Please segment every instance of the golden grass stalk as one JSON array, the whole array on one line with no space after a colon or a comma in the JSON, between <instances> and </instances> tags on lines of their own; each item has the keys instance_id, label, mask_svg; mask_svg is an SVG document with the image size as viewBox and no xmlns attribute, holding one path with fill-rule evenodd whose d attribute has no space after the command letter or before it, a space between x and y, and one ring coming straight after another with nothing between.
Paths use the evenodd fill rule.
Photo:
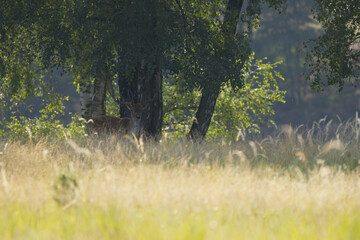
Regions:
<instances>
[{"instance_id":1,"label":"golden grass stalk","mask_svg":"<svg viewBox=\"0 0 360 240\"><path fill-rule=\"evenodd\" d=\"M291 129L292 133L229 144L218 144L212 143L194 144L183 140L172 144L165 139L160 143L145 142L141 140L119 139L112 137L100 139L70 140L60 142L42 141L30 144L0 142L0 212L0 236L4 239L201 239L354 239L360 238L360 179L358 175L360 154L358 144L339 130L335 138L325 131L316 133L314 129L302 132L298 129Z\"/></svg>"}]
</instances>

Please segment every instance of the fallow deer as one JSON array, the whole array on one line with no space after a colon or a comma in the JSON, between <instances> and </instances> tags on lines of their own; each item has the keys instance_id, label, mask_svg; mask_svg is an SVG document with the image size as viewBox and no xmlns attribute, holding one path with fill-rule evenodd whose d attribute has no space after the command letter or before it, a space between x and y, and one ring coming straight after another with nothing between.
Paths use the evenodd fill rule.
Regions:
<instances>
[{"instance_id":1,"label":"fallow deer","mask_svg":"<svg viewBox=\"0 0 360 240\"><path fill-rule=\"evenodd\" d=\"M139 137L140 131L140 127L141 117L144 107L143 105L139 103L135 104L131 103L124 103L129 109L131 113L131 118L123 118L112 116L102 116L96 117L89 121L90 123L90 127L91 131L100 134L118 134L122 136L126 135Z\"/></svg>"}]
</instances>

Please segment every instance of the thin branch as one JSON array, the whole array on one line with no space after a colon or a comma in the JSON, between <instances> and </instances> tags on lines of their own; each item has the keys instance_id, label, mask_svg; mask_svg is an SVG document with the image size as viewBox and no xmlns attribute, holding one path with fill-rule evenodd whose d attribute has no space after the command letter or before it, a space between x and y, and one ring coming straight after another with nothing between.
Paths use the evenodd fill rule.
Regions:
<instances>
[{"instance_id":1,"label":"thin branch","mask_svg":"<svg viewBox=\"0 0 360 240\"><path fill-rule=\"evenodd\" d=\"M191 26L187 21L186 19L186 15L182 6L181 5L180 1L178 0L176 0L176 2L179 8L183 21L184 28L186 35L188 35L189 38L194 45L195 47L196 45L196 44L194 40L187 30L187 28Z\"/></svg>"},{"instance_id":2,"label":"thin branch","mask_svg":"<svg viewBox=\"0 0 360 240\"><path fill-rule=\"evenodd\" d=\"M186 107L173 107L169 109L166 110L166 112L172 112L176 110L185 110L194 109L194 110L198 108L195 106L188 106Z\"/></svg>"}]
</instances>

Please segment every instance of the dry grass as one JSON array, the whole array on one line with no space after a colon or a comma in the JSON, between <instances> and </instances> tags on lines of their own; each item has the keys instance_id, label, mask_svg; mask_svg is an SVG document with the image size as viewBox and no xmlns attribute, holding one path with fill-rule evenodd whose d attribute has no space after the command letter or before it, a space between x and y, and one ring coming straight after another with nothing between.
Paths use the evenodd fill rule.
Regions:
<instances>
[{"instance_id":1,"label":"dry grass","mask_svg":"<svg viewBox=\"0 0 360 240\"><path fill-rule=\"evenodd\" d=\"M230 144L194 144L186 142L167 143L165 138L162 143L146 143L114 139L50 142L45 141L29 144L0 142L0 161L1 171L0 188L0 239L173 239L355 239L360 237L360 189L359 166L360 154L356 128L339 130L332 137L324 131L315 133L314 128L307 131L300 131L287 126L277 136L251 141L244 138L241 142Z\"/></svg>"}]
</instances>

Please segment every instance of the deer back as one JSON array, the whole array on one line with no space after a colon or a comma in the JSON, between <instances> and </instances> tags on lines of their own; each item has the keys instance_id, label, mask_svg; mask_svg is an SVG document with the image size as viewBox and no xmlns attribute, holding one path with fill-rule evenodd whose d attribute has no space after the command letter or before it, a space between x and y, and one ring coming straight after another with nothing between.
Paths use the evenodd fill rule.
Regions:
<instances>
[{"instance_id":1,"label":"deer back","mask_svg":"<svg viewBox=\"0 0 360 240\"><path fill-rule=\"evenodd\" d=\"M96 132L99 134L113 134L130 135L130 136L134 135L139 136L140 130L140 125L142 112L144 108L142 104L125 103L129 109L131 113L131 118L122 118L111 116L101 116L93 118L90 125L92 132Z\"/></svg>"},{"instance_id":2,"label":"deer back","mask_svg":"<svg viewBox=\"0 0 360 240\"><path fill-rule=\"evenodd\" d=\"M101 116L93 118L90 127L92 132L96 132L99 134L123 134L121 135L129 134L132 128L132 122L131 118L121 118L113 116Z\"/></svg>"}]
</instances>

